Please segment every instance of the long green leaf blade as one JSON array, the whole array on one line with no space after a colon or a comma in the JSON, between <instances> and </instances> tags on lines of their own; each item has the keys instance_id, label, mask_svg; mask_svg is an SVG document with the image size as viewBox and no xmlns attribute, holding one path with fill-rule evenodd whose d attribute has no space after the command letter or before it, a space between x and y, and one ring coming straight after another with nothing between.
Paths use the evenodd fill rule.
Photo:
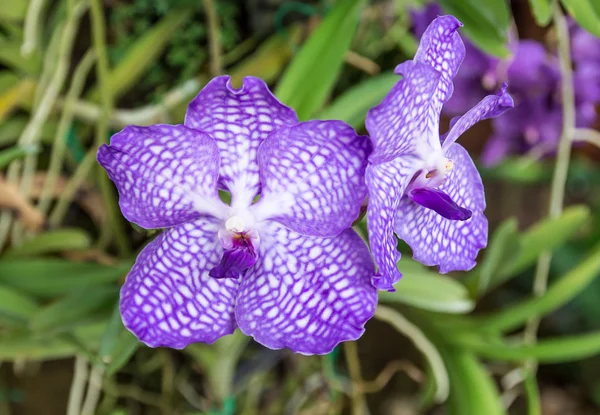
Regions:
<instances>
[{"instance_id":1,"label":"long green leaf blade","mask_svg":"<svg viewBox=\"0 0 600 415\"><path fill-rule=\"evenodd\" d=\"M562 3L569 13L577 22L581 26L595 36L600 37L600 15L590 0L562 0Z\"/></svg>"},{"instance_id":2,"label":"long green leaf blade","mask_svg":"<svg viewBox=\"0 0 600 415\"><path fill-rule=\"evenodd\" d=\"M294 58L284 73L276 91L276 95L281 101L295 109L301 121L307 119L322 107L332 90L335 84L343 63L345 53L349 48L358 23L358 14L365 0L340 0L335 3L334 7L308 39Z\"/></svg>"},{"instance_id":3,"label":"long green leaf blade","mask_svg":"<svg viewBox=\"0 0 600 415\"><path fill-rule=\"evenodd\" d=\"M393 73L385 73L368 79L349 89L332 102L331 104L317 114L316 118L325 120L332 119L337 119L342 120L355 128L360 128L364 123L366 114L369 109L377 105L385 96L400 78L399 76Z\"/></svg>"},{"instance_id":4,"label":"long green leaf blade","mask_svg":"<svg viewBox=\"0 0 600 415\"><path fill-rule=\"evenodd\" d=\"M551 6L549 0L529 0L530 5L535 19L537 24L543 27L548 25L552 17L552 11Z\"/></svg>"}]
</instances>

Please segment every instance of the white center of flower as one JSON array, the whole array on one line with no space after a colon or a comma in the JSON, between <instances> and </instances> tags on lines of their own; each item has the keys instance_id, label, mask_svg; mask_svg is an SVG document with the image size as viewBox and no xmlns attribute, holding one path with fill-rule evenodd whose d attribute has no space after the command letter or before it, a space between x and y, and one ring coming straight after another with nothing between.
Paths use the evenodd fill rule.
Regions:
<instances>
[{"instance_id":1,"label":"white center of flower","mask_svg":"<svg viewBox=\"0 0 600 415\"><path fill-rule=\"evenodd\" d=\"M453 161L449 159L446 159L445 168L445 173L447 174L453 169L454 165Z\"/></svg>"},{"instance_id":2,"label":"white center of flower","mask_svg":"<svg viewBox=\"0 0 600 415\"><path fill-rule=\"evenodd\" d=\"M434 153L428 157L419 170L421 172L414 180L411 184L411 188L415 189L427 187L428 188L436 188L442 185L445 181L449 173L453 170L454 166L453 161L445 157L444 153L440 151Z\"/></svg>"},{"instance_id":3,"label":"white center of flower","mask_svg":"<svg viewBox=\"0 0 600 415\"><path fill-rule=\"evenodd\" d=\"M238 216L232 216L226 221L225 226L226 230L232 232L241 232L245 231L246 225L242 218Z\"/></svg>"}]
</instances>

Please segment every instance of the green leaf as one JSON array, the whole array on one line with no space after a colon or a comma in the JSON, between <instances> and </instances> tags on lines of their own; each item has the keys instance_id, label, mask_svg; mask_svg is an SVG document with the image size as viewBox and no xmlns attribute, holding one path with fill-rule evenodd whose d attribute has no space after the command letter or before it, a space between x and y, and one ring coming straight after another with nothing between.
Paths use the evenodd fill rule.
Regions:
<instances>
[{"instance_id":1,"label":"green leaf","mask_svg":"<svg viewBox=\"0 0 600 415\"><path fill-rule=\"evenodd\" d=\"M0 361L11 361L19 359L34 360L50 360L64 358L73 356L78 352L78 348L70 341L65 340L62 336L58 336L40 337L31 333L21 334L0 335ZM96 323L77 328L73 333L76 338L89 348L96 347L102 333L105 329L105 323Z\"/></svg>"},{"instance_id":2,"label":"green leaf","mask_svg":"<svg viewBox=\"0 0 600 415\"><path fill-rule=\"evenodd\" d=\"M142 76L149 70L151 64L157 60L165 50L173 35L179 30L182 25L193 16L189 9L182 9L171 12L164 17L150 29L131 46L110 73L108 83L113 97L118 98L124 94L139 81ZM99 92L96 86L89 94L90 99L95 100L99 100Z\"/></svg>"},{"instance_id":3,"label":"green leaf","mask_svg":"<svg viewBox=\"0 0 600 415\"><path fill-rule=\"evenodd\" d=\"M0 93L1 93L14 86L18 83L19 79L17 75L10 71L6 70L2 71L0 71Z\"/></svg>"},{"instance_id":4,"label":"green leaf","mask_svg":"<svg viewBox=\"0 0 600 415\"><path fill-rule=\"evenodd\" d=\"M507 47L508 38L507 35L510 22L510 11L506 0L488 0L483 7L479 0L440 0L440 3L446 13L453 15L465 25L461 30L474 44L487 53L503 58L510 56L510 52Z\"/></svg>"},{"instance_id":5,"label":"green leaf","mask_svg":"<svg viewBox=\"0 0 600 415\"><path fill-rule=\"evenodd\" d=\"M319 26L311 35L294 58L284 73L276 91L276 95L281 101L295 109L301 121L307 119L322 107L334 87L343 64L345 54L349 48L358 24L358 14L364 4L364 0L338 0L330 12L323 20Z\"/></svg>"},{"instance_id":6,"label":"green leaf","mask_svg":"<svg viewBox=\"0 0 600 415\"><path fill-rule=\"evenodd\" d=\"M349 124L355 128L359 128L364 125L365 117L368 110L378 104L396 83L400 80L399 76L393 73L385 73L368 79L358 84L347 90L337 98L328 106L317 114L316 118L324 120L342 120Z\"/></svg>"},{"instance_id":7,"label":"green leaf","mask_svg":"<svg viewBox=\"0 0 600 415\"><path fill-rule=\"evenodd\" d=\"M107 361L108 365L106 371L109 376L116 374L132 357L137 349L142 345L136 337L125 329L120 336L115 348Z\"/></svg>"},{"instance_id":8,"label":"green leaf","mask_svg":"<svg viewBox=\"0 0 600 415\"><path fill-rule=\"evenodd\" d=\"M56 258L41 259L37 258L26 259L0 260L0 283L14 288L26 294L39 298L47 299L63 295L86 286L101 286L110 284L126 274L131 266L131 262L124 262L116 266L108 266L91 263L73 262Z\"/></svg>"},{"instance_id":9,"label":"green leaf","mask_svg":"<svg viewBox=\"0 0 600 415\"><path fill-rule=\"evenodd\" d=\"M492 237L484 258L480 265L479 272L473 291L480 295L486 291L491 281L501 272L502 268L509 266L518 256L520 251L520 245L518 229L518 221L514 218L510 218L502 223L497 229Z\"/></svg>"},{"instance_id":10,"label":"green leaf","mask_svg":"<svg viewBox=\"0 0 600 415\"><path fill-rule=\"evenodd\" d=\"M104 333L100 341L98 353L101 360L106 366L108 375L112 375L119 371L129 360L141 344L136 337L124 328L121 317L119 304L116 303L111 317Z\"/></svg>"},{"instance_id":11,"label":"green leaf","mask_svg":"<svg viewBox=\"0 0 600 415\"><path fill-rule=\"evenodd\" d=\"M39 305L32 299L26 295L18 291L13 288L0 285L0 316L4 316L10 318L14 318L25 322L28 319L39 309Z\"/></svg>"},{"instance_id":12,"label":"green leaf","mask_svg":"<svg viewBox=\"0 0 600 415\"><path fill-rule=\"evenodd\" d=\"M31 330L39 332L64 330L81 323L88 322L92 316L100 310L105 310L107 305L112 305L118 301L118 287L114 286L88 286L74 291L58 301L40 309L30 320L30 326Z\"/></svg>"},{"instance_id":13,"label":"green leaf","mask_svg":"<svg viewBox=\"0 0 600 415\"><path fill-rule=\"evenodd\" d=\"M21 42L6 40L0 40L0 63L24 73L25 74L31 76L35 76L40 73L42 59L37 51L27 58L24 58L21 53Z\"/></svg>"},{"instance_id":14,"label":"green leaf","mask_svg":"<svg viewBox=\"0 0 600 415\"><path fill-rule=\"evenodd\" d=\"M28 100L32 100L36 86L35 82L30 78L24 78L15 85L9 88L0 94L0 124L2 124L7 115L13 111L18 107L24 105ZM0 44L0 54L2 53Z\"/></svg>"},{"instance_id":15,"label":"green leaf","mask_svg":"<svg viewBox=\"0 0 600 415\"><path fill-rule=\"evenodd\" d=\"M384 306L378 306L375 313L375 317L380 320L388 322L392 326L411 340L417 349L423 353L427 360L436 382L436 386L435 401L439 403L443 402L447 399L450 386L448 368L444 363L437 348L420 328L395 310Z\"/></svg>"},{"instance_id":16,"label":"green leaf","mask_svg":"<svg viewBox=\"0 0 600 415\"><path fill-rule=\"evenodd\" d=\"M496 166L489 168L478 166L479 167L483 177L491 177L523 184L532 184L550 180L552 176L552 167L544 163L538 162L528 157L509 157Z\"/></svg>"},{"instance_id":17,"label":"green leaf","mask_svg":"<svg viewBox=\"0 0 600 415\"><path fill-rule=\"evenodd\" d=\"M24 116L14 116L0 124L0 146L4 146L11 145L17 142L18 139L28 122L28 118ZM43 144L50 144L54 140L56 133L57 125L54 121L45 123L40 131L39 136Z\"/></svg>"},{"instance_id":18,"label":"green leaf","mask_svg":"<svg viewBox=\"0 0 600 415\"><path fill-rule=\"evenodd\" d=\"M532 226L518 238L519 253L514 260L508 263L503 267L499 271L489 283L488 287L488 291L504 283L525 270L534 264L541 253L545 251L551 251L562 245L581 229L584 223L588 221L591 215L588 207L584 206L573 206L564 210L563 214L559 218L551 219L546 219ZM468 286L473 286L480 277L481 268L479 267L468 275L466 282Z\"/></svg>"},{"instance_id":19,"label":"green leaf","mask_svg":"<svg viewBox=\"0 0 600 415\"><path fill-rule=\"evenodd\" d=\"M107 326L106 330L101 339L98 352L101 359L106 362L110 361L110 357L116 348L119 337L125 330L121 319L119 303L116 303L113 309L113 312Z\"/></svg>"},{"instance_id":20,"label":"green leaf","mask_svg":"<svg viewBox=\"0 0 600 415\"><path fill-rule=\"evenodd\" d=\"M448 276L443 276L410 259L402 258L398 264L398 268L404 275L402 279L398 284L396 292L380 292L379 297L382 302L391 302L407 304L419 308L431 311L450 313L466 313L474 309L474 303L464 285Z\"/></svg>"},{"instance_id":21,"label":"green leaf","mask_svg":"<svg viewBox=\"0 0 600 415\"><path fill-rule=\"evenodd\" d=\"M293 52L293 46L300 41L301 33L301 26L294 26L287 30L286 35L280 34L276 34L264 41L254 53L241 61L229 70L231 77L231 81L234 86L241 85L244 76L256 76L268 83L272 82L280 75L292 56Z\"/></svg>"},{"instance_id":22,"label":"green leaf","mask_svg":"<svg viewBox=\"0 0 600 415\"><path fill-rule=\"evenodd\" d=\"M488 316L474 317L472 324L490 331L509 331L518 327L528 319L534 316L541 317L555 310L569 301L586 288L596 277L600 276L600 245L598 245L586 259L576 267L550 286L545 294L539 297L534 297L509 306Z\"/></svg>"},{"instance_id":23,"label":"green leaf","mask_svg":"<svg viewBox=\"0 0 600 415\"><path fill-rule=\"evenodd\" d=\"M535 19L538 25L544 27L548 25L552 17L552 11L551 7L550 0L529 0L530 5Z\"/></svg>"},{"instance_id":24,"label":"green leaf","mask_svg":"<svg viewBox=\"0 0 600 415\"><path fill-rule=\"evenodd\" d=\"M25 17L29 3L29 0L13 0L4 2L0 8L0 19L11 20L23 20Z\"/></svg>"},{"instance_id":25,"label":"green leaf","mask_svg":"<svg viewBox=\"0 0 600 415\"><path fill-rule=\"evenodd\" d=\"M492 377L483 364L479 361L474 353L458 348L447 346L443 347L439 346L450 377L451 388L448 403L449 415L502 415L506 413L502 406L500 396Z\"/></svg>"},{"instance_id":26,"label":"green leaf","mask_svg":"<svg viewBox=\"0 0 600 415\"><path fill-rule=\"evenodd\" d=\"M22 158L29 154L34 154L38 152L38 146L21 147L19 146L15 146L10 148L0 151L0 168L5 168L11 161Z\"/></svg>"},{"instance_id":27,"label":"green leaf","mask_svg":"<svg viewBox=\"0 0 600 415\"><path fill-rule=\"evenodd\" d=\"M513 344L506 343L500 344L487 342L479 337L469 336L460 336L455 339L457 346L476 353L486 358L497 360L515 361L519 362L534 359L541 363L563 363L581 360L590 357L597 356L600 352L600 332L594 332L585 334L570 336L565 336L553 339L544 339L533 345L521 344L517 343Z\"/></svg>"},{"instance_id":28,"label":"green leaf","mask_svg":"<svg viewBox=\"0 0 600 415\"><path fill-rule=\"evenodd\" d=\"M592 0L561 0L562 4L568 12L576 21L579 25L597 37L600 37L600 16L597 8L594 7Z\"/></svg>"},{"instance_id":29,"label":"green leaf","mask_svg":"<svg viewBox=\"0 0 600 415\"><path fill-rule=\"evenodd\" d=\"M246 348L249 338L243 334L240 330L236 330L232 335L223 337L217 340L213 345L195 344L190 345L184 350L189 354L201 365L206 374L212 391L219 400L223 401L233 394L232 386L236 367L241 354Z\"/></svg>"},{"instance_id":30,"label":"green leaf","mask_svg":"<svg viewBox=\"0 0 600 415\"><path fill-rule=\"evenodd\" d=\"M81 229L77 228L69 229L65 228L56 230L44 232L25 242L21 245L7 250L2 257L3 259L25 257L31 257L45 254L71 250L82 250L89 249L91 245L91 240L88 234Z\"/></svg>"}]
</instances>

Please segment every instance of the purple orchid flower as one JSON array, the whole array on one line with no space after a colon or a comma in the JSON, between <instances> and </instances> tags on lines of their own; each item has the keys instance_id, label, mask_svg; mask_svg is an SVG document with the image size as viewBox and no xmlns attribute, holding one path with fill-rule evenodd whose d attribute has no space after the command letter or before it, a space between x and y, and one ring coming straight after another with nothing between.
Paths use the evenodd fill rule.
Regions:
<instances>
[{"instance_id":1,"label":"purple orchid flower","mask_svg":"<svg viewBox=\"0 0 600 415\"><path fill-rule=\"evenodd\" d=\"M453 80L465 55L465 47L456 30L462 25L453 15L435 18L424 33L414 59L398 65L395 71L403 77L377 107L370 110L366 119L366 126L374 146L366 173L369 201L367 215L371 248L379 270L372 283L379 289L394 291L393 285L402 277L396 266L399 258L394 232L412 248L414 258L428 266L437 265L443 274L452 270L468 270L474 266L477 252L487 244L487 220L483 213L485 206L484 192L480 176L466 150L455 142L462 133L480 120L497 116L513 106L512 98L507 94L505 83L497 95L488 96L454 123L446 137L439 136L439 120L443 104L452 96Z\"/></svg>"},{"instance_id":2,"label":"purple orchid flower","mask_svg":"<svg viewBox=\"0 0 600 415\"><path fill-rule=\"evenodd\" d=\"M246 77L240 90L232 88L229 77L221 76L212 80L189 105L184 125L155 125L147 127L128 127L112 137L110 145L99 148L98 160L117 186L122 213L128 220L146 228L168 228L143 249L122 287L120 309L125 326L143 342L152 347L165 346L180 349L193 342L211 343L239 327L242 332L271 349L289 348L301 354L322 354L330 352L339 342L358 339L364 331L364 324L373 316L377 300L376 290L370 283L375 268L367 246L351 228L366 195L364 175L371 145L367 137L357 135L351 127L340 121L314 121L299 123L295 112L278 101L260 78ZM218 187L231 192L231 206L221 202Z\"/></svg>"}]
</instances>

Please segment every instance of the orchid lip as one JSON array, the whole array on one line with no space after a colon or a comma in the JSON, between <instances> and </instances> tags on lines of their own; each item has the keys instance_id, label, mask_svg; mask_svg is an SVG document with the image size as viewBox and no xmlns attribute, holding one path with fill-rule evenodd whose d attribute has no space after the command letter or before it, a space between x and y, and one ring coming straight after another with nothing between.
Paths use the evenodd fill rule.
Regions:
<instances>
[{"instance_id":1,"label":"orchid lip","mask_svg":"<svg viewBox=\"0 0 600 415\"><path fill-rule=\"evenodd\" d=\"M472 211L462 207L452 200L450 196L442 191L437 189L422 188L420 189L413 189L409 194L409 198L416 203L424 207L434 211L443 217L450 220L457 220L462 221L470 219L472 215Z\"/></svg>"},{"instance_id":2,"label":"orchid lip","mask_svg":"<svg viewBox=\"0 0 600 415\"><path fill-rule=\"evenodd\" d=\"M246 271L255 264L258 258L254 244L258 245L258 235L256 231L246 232L234 232L227 230L224 232L220 231L219 236L225 249L222 256L220 263L210 270L209 275L214 278L238 278L243 275ZM235 226L240 224L234 221Z\"/></svg>"}]
</instances>

